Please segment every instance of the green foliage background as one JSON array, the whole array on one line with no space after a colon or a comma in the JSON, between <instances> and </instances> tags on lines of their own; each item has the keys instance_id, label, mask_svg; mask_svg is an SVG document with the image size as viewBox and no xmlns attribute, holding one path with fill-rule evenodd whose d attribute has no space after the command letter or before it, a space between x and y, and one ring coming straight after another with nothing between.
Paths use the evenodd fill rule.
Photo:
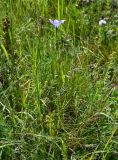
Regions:
<instances>
[{"instance_id":1,"label":"green foliage background","mask_svg":"<svg viewBox=\"0 0 118 160\"><path fill-rule=\"evenodd\" d=\"M1 0L0 3L0 82L0 159L5 160L56 160L117 160L118 158L118 4L117 0L92 0L88 2L85 0ZM65 23L59 26L57 38L55 28L49 23L49 19L66 19ZM107 24L103 26L99 26L99 22L100 18L105 18Z\"/></svg>"}]
</instances>

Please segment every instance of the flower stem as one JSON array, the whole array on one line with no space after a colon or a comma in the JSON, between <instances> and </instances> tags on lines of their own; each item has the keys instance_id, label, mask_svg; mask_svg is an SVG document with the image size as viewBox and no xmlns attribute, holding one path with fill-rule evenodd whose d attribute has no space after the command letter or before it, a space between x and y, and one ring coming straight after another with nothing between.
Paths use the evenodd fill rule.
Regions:
<instances>
[{"instance_id":1,"label":"flower stem","mask_svg":"<svg viewBox=\"0 0 118 160\"><path fill-rule=\"evenodd\" d=\"M58 36L57 31L58 33L58 28L56 28L56 49L58 49Z\"/></svg>"}]
</instances>

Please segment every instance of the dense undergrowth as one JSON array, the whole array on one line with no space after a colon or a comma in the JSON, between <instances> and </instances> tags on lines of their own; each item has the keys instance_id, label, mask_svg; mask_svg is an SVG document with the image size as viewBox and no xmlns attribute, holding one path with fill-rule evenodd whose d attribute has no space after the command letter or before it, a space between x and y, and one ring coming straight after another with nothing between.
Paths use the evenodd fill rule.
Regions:
<instances>
[{"instance_id":1,"label":"dense undergrowth","mask_svg":"<svg viewBox=\"0 0 118 160\"><path fill-rule=\"evenodd\" d=\"M85 0L34 0L1 0L0 3L0 76L0 159L5 160L80 160L118 160L118 84L118 2L114 0L93 0L89 1ZM65 23L59 26L57 37L54 26L49 23L49 19L65 19ZM105 19L107 24L99 26L99 18Z\"/></svg>"}]
</instances>

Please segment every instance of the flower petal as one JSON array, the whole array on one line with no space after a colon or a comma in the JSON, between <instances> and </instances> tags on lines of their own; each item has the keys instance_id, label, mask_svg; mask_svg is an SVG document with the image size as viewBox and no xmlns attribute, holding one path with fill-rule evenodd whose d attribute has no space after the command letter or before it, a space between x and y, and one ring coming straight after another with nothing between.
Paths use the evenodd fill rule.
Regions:
<instances>
[{"instance_id":1,"label":"flower petal","mask_svg":"<svg viewBox=\"0 0 118 160\"><path fill-rule=\"evenodd\" d=\"M58 28L61 23L64 23L65 20L54 20L54 21L50 19L49 18L50 23L52 23L55 28Z\"/></svg>"},{"instance_id":2,"label":"flower petal","mask_svg":"<svg viewBox=\"0 0 118 160\"><path fill-rule=\"evenodd\" d=\"M54 24L53 20L49 19L50 23Z\"/></svg>"}]
</instances>

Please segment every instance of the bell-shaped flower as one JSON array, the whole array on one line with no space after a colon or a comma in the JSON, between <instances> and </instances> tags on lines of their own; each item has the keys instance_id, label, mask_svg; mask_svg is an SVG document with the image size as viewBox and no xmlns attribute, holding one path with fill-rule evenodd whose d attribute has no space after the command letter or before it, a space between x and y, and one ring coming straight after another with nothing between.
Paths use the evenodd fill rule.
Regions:
<instances>
[{"instance_id":1,"label":"bell-shaped flower","mask_svg":"<svg viewBox=\"0 0 118 160\"><path fill-rule=\"evenodd\" d=\"M102 26L106 24L106 21L103 19L102 18L99 22L99 26Z\"/></svg>"},{"instance_id":2,"label":"bell-shaped flower","mask_svg":"<svg viewBox=\"0 0 118 160\"><path fill-rule=\"evenodd\" d=\"M53 20L49 19L50 23L53 24L54 27L57 28L58 28L60 24L64 23L65 20Z\"/></svg>"}]
</instances>

